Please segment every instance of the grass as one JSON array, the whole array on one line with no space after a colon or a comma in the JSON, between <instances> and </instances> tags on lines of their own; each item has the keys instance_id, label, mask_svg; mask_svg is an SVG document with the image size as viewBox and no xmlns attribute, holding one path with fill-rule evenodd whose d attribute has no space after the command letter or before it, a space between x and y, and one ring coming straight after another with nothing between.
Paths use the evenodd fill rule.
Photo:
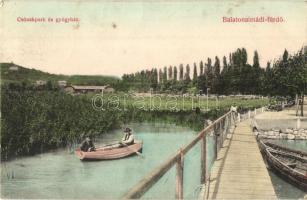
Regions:
<instances>
[{"instance_id":1,"label":"grass","mask_svg":"<svg viewBox=\"0 0 307 200\"><path fill-rule=\"evenodd\" d=\"M118 93L116 94L104 94L88 95L89 98L91 98L93 105L96 109L111 109L120 111L132 106L134 109L145 110L175 111L187 111L194 110L198 107L200 110L205 111L207 110L207 97L187 96L160 96L156 95L148 96L138 96ZM235 97L227 97L223 98L208 98L208 110L219 109L227 109L233 106L239 106L237 107L245 110L257 108L269 104L269 98L257 99L246 99Z\"/></svg>"}]
</instances>

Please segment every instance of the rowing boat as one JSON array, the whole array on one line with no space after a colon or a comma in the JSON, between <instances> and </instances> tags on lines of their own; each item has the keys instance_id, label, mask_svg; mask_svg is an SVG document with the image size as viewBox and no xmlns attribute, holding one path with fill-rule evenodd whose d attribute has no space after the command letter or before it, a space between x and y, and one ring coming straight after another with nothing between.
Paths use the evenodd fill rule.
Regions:
<instances>
[{"instance_id":1,"label":"rowing boat","mask_svg":"<svg viewBox=\"0 0 307 200\"><path fill-rule=\"evenodd\" d=\"M97 149L95 151L87 152L81 151L79 147L76 151L77 156L81 159L79 160L107 160L118 159L126 157L137 153L142 151L142 145L143 145L142 141L135 141L135 143L131 145L127 146L119 147L107 146L99 148L95 148Z\"/></svg>"},{"instance_id":2,"label":"rowing boat","mask_svg":"<svg viewBox=\"0 0 307 200\"><path fill-rule=\"evenodd\" d=\"M307 153L305 152L295 150L280 146L267 141L260 140L259 145L261 149L262 154L270 168L271 169L287 181L295 185L303 190L307 193Z\"/></svg>"}]
</instances>

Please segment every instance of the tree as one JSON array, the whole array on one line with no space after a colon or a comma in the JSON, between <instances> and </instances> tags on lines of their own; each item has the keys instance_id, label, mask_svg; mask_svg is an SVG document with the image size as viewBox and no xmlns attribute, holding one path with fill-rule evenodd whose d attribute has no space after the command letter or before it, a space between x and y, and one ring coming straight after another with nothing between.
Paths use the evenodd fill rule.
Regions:
<instances>
[{"instance_id":1,"label":"tree","mask_svg":"<svg viewBox=\"0 0 307 200\"><path fill-rule=\"evenodd\" d=\"M196 63L194 63L193 76L193 81L196 81L197 79L197 67Z\"/></svg>"},{"instance_id":2,"label":"tree","mask_svg":"<svg viewBox=\"0 0 307 200\"><path fill-rule=\"evenodd\" d=\"M168 69L168 80L172 80L173 78L173 69L171 65Z\"/></svg>"},{"instance_id":3,"label":"tree","mask_svg":"<svg viewBox=\"0 0 307 200\"><path fill-rule=\"evenodd\" d=\"M214 70L214 76L217 77L220 75L220 61L218 57L216 55L215 59Z\"/></svg>"},{"instance_id":4,"label":"tree","mask_svg":"<svg viewBox=\"0 0 307 200\"><path fill-rule=\"evenodd\" d=\"M247 52L245 48L242 48L241 55L241 62L243 63L241 63L243 66L247 64Z\"/></svg>"},{"instance_id":5,"label":"tree","mask_svg":"<svg viewBox=\"0 0 307 200\"><path fill-rule=\"evenodd\" d=\"M258 52L256 51L254 52L253 63L253 67L255 68L259 68L260 67L259 60Z\"/></svg>"},{"instance_id":6,"label":"tree","mask_svg":"<svg viewBox=\"0 0 307 200\"><path fill-rule=\"evenodd\" d=\"M205 65L205 72L206 86L207 88L211 88L212 87L213 75L212 62L210 58L209 59L208 57L207 62Z\"/></svg>"},{"instance_id":7,"label":"tree","mask_svg":"<svg viewBox=\"0 0 307 200\"><path fill-rule=\"evenodd\" d=\"M183 64L180 64L179 67L179 79L180 81L183 80L184 76L183 73L184 75L183 70Z\"/></svg>"},{"instance_id":8,"label":"tree","mask_svg":"<svg viewBox=\"0 0 307 200\"><path fill-rule=\"evenodd\" d=\"M162 84L163 80L163 74L162 69L159 69L159 84Z\"/></svg>"},{"instance_id":9,"label":"tree","mask_svg":"<svg viewBox=\"0 0 307 200\"><path fill-rule=\"evenodd\" d=\"M230 66L233 65L232 58L232 53L230 53L229 56L229 64Z\"/></svg>"},{"instance_id":10,"label":"tree","mask_svg":"<svg viewBox=\"0 0 307 200\"><path fill-rule=\"evenodd\" d=\"M228 68L226 56L223 56L223 67L222 71L227 71L227 66Z\"/></svg>"},{"instance_id":11,"label":"tree","mask_svg":"<svg viewBox=\"0 0 307 200\"><path fill-rule=\"evenodd\" d=\"M167 68L165 65L163 72L163 83L165 84L167 81Z\"/></svg>"},{"instance_id":12,"label":"tree","mask_svg":"<svg viewBox=\"0 0 307 200\"><path fill-rule=\"evenodd\" d=\"M173 74L174 74L173 78L176 82L177 80L177 68L178 67L174 66L174 69L173 72L174 70Z\"/></svg>"},{"instance_id":13,"label":"tree","mask_svg":"<svg viewBox=\"0 0 307 200\"><path fill-rule=\"evenodd\" d=\"M288 91L292 92L290 94L296 93L299 97L300 95L301 103L301 112L300 116L304 116L304 95L307 91L306 87L307 85L307 66L306 61L307 57L307 53L306 49L302 48L299 52L289 58L287 62L289 66L287 75L289 76L288 81L284 84L288 86ZM285 57L283 57L283 60L285 60ZM287 53L285 50L284 56L286 52ZM298 116L298 111L297 114Z\"/></svg>"},{"instance_id":14,"label":"tree","mask_svg":"<svg viewBox=\"0 0 307 200\"><path fill-rule=\"evenodd\" d=\"M201 61L199 67L200 65L200 71L199 76L203 75L204 72L204 68L203 61Z\"/></svg>"},{"instance_id":15,"label":"tree","mask_svg":"<svg viewBox=\"0 0 307 200\"><path fill-rule=\"evenodd\" d=\"M302 48L300 51L292 56L289 55L287 50L285 50L282 57L274 63L271 72L267 75L270 80L270 87L273 88L270 92L271 95L275 95L288 96L294 97L296 95L300 97L303 101L304 97L304 93L306 93L307 73L307 67L306 63L307 53ZM301 104L301 116L305 115L304 114L303 109L303 104Z\"/></svg>"},{"instance_id":16,"label":"tree","mask_svg":"<svg viewBox=\"0 0 307 200\"><path fill-rule=\"evenodd\" d=\"M189 82L191 80L190 75L190 67L188 63L186 66L185 80Z\"/></svg>"},{"instance_id":17,"label":"tree","mask_svg":"<svg viewBox=\"0 0 307 200\"><path fill-rule=\"evenodd\" d=\"M285 62L288 60L289 55L287 50L285 49L283 54L283 58L282 61Z\"/></svg>"},{"instance_id":18,"label":"tree","mask_svg":"<svg viewBox=\"0 0 307 200\"><path fill-rule=\"evenodd\" d=\"M218 94L220 93L219 87L220 79L220 61L218 57L217 56L215 57L214 70L213 78L212 82L213 80L212 85L212 91Z\"/></svg>"},{"instance_id":19,"label":"tree","mask_svg":"<svg viewBox=\"0 0 307 200\"><path fill-rule=\"evenodd\" d=\"M155 91L157 89L158 85L158 72L156 68L153 68L151 72L151 80L150 78L151 82L151 89L152 87Z\"/></svg>"}]
</instances>

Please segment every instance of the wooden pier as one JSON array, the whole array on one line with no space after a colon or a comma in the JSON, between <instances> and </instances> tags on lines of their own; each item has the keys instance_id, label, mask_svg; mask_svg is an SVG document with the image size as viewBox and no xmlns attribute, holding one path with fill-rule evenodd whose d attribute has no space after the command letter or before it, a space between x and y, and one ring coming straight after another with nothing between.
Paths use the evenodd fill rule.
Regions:
<instances>
[{"instance_id":1,"label":"wooden pier","mask_svg":"<svg viewBox=\"0 0 307 200\"><path fill-rule=\"evenodd\" d=\"M242 122L238 123L236 128L230 139L225 140L223 146L219 152L217 159L214 164L209 178L206 184L206 190L203 196L204 199L277 199L269 174L258 147L256 139L252 132L250 125L250 121L249 119Z\"/></svg>"},{"instance_id":2,"label":"wooden pier","mask_svg":"<svg viewBox=\"0 0 307 200\"><path fill-rule=\"evenodd\" d=\"M192 141L181 148L161 165L154 169L127 192L122 199L132 199L141 198L152 186L156 184L165 173L175 166L176 168L176 185L173 187L176 189L175 196L176 199L184 199L183 189L184 185L184 162L185 156L197 143L201 144L200 152L201 162L196 164L200 164L201 171L200 184L203 184L205 189L201 195L201 199L277 199L271 180L257 144L256 138L253 134L250 124L250 119L255 116L264 112L264 108L259 108L241 115L231 110L203 129ZM206 137L209 133L214 139L215 159L214 165L209 177L209 170L207 166L207 141Z\"/></svg>"}]
</instances>

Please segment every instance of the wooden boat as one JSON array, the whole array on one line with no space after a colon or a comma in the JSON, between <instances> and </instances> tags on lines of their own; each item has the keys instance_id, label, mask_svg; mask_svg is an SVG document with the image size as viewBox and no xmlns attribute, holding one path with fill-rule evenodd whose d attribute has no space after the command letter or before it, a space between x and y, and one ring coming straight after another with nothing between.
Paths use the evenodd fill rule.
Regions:
<instances>
[{"instance_id":1,"label":"wooden boat","mask_svg":"<svg viewBox=\"0 0 307 200\"><path fill-rule=\"evenodd\" d=\"M143 145L142 141L135 141L135 143L131 145L122 147L105 146L105 147L98 148L94 151L90 152L85 152L80 150L80 148L76 150L76 153L80 160L107 160L123 158L137 153L142 151L142 145Z\"/></svg>"},{"instance_id":2,"label":"wooden boat","mask_svg":"<svg viewBox=\"0 0 307 200\"><path fill-rule=\"evenodd\" d=\"M305 152L295 150L284 147L271 143L267 141L259 140L259 144L262 153L267 163L271 169L287 181L295 185L303 190L307 193L307 153Z\"/></svg>"}]
</instances>

